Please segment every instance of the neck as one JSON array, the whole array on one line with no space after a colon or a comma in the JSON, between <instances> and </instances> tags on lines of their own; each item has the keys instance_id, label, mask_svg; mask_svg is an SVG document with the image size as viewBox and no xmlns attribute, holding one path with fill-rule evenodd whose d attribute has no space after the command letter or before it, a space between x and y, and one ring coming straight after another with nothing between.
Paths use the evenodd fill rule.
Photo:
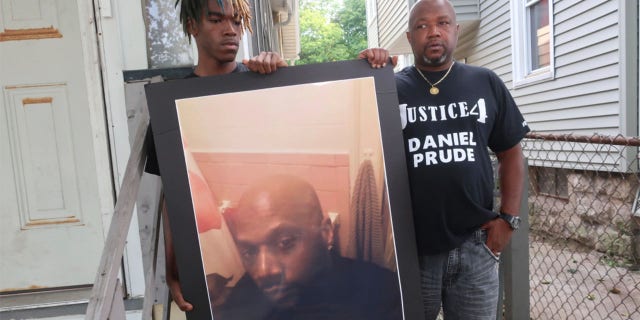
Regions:
<instances>
[{"instance_id":1,"label":"neck","mask_svg":"<svg viewBox=\"0 0 640 320\"><path fill-rule=\"evenodd\" d=\"M208 61L200 61L194 70L195 74L201 77L208 76L218 75L231 73L235 69L237 65L236 61L227 62L213 61Z\"/></svg>"}]
</instances>

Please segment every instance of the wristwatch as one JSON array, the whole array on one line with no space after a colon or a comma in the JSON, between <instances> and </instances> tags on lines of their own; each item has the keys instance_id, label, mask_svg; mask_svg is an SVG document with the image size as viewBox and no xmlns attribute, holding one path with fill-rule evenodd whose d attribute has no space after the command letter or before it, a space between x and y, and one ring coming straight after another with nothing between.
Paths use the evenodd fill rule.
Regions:
<instances>
[{"instance_id":1,"label":"wristwatch","mask_svg":"<svg viewBox=\"0 0 640 320\"><path fill-rule=\"evenodd\" d=\"M520 217L511 215L503 212L500 212L498 217L504 220L508 223L512 230L514 230L514 231L518 229L520 225Z\"/></svg>"}]
</instances>

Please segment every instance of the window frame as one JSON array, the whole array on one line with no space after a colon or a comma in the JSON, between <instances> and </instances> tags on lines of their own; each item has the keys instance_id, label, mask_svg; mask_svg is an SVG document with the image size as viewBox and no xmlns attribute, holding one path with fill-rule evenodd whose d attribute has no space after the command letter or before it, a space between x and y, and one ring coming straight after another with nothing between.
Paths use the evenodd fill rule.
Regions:
<instances>
[{"instance_id":1,"label":"window frame","mask_svg":"<svg viewBox=\"0 0 640 320\"><path fill-rule=\"evenodd\" d=\"M530 54L531 52L530 25L527 11L529 7L539 2L541 0L511 0L512 54L513 82L513 87L519 87L543 81L550 80L555 78L554 22L553 11L553 0L548 0L549 28L549 66L543 67L535 70L531 70L532 64ZM521 23L524 21L528 23Z\"/></svg>"}]
</instances>

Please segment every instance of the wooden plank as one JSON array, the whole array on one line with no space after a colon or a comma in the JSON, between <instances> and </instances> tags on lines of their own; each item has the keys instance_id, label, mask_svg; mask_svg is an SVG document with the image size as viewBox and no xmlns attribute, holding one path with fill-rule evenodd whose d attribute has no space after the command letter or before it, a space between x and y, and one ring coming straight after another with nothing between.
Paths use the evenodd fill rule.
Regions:
<instances>
[{"instance_id":1,"label":"wooden plank","mask_svg":"<svg viewBox=\"0 0 640 320\"><path fill-rule=\"evenodd\" d=\"M161 200L158 209L154 212L151 238L152 258L145 271L145 291L143 304L142 319L152 319L152 312L154 307L156 294L155 285L157 267L158 259L159 237L161 225L161 216L160 211L163 207L163 200ZM162 195L160 199L163 199Z\"/></svg>"},{"instance_id":2,"label":"wooden plank","mask_svg":"<svg viewBox=\"0 0 640 320\"><path fill-rule=\"evenodd\" d=\"M115 288L127 234L131 221L146 157L146 143L145 138L149 121L148 114L141 114L141 121L136 132L132 150L127 164L121 189L115 207L98 270L87 309L86 319L108 319L111 307L113 294Z\"/></svg>"},{"instance_id":3,"label":"wooden plank","mask_svg":"<svg viewBox=\"0 0 640 320\"><path fill-rule=\"evenodd\" d=\"M110 320L126 320L126 312L124 304L123 296L122 291L120 280L116 280L116 284L114 288L110 310L108 318Z\"/></svg>"},{"instance_id":4,"label":"wooden plank","mask_svg":"<svg viewBox=\"0 0 640 320\"><path fill-rule=\"evenodd\" d=\"M152 175L143 175L139 187L136 208L144 274L145 286L142 315L142 319L152 319L153 305L159 301L159 296L166 294L166 284L158 278L163 276L163 268L164 260L158 258L163 256L159 243L159 229L160 217L159 210L162 199L161 183L159 177ZM148 108L144 88L145 84L165 81L162 76L156 75L140 81L125 84L127 107L127 113L135 115L129 122L128 128L130 132L134 132L140 123L140 114L148 114Z\"/></svg>"}]
</instances>

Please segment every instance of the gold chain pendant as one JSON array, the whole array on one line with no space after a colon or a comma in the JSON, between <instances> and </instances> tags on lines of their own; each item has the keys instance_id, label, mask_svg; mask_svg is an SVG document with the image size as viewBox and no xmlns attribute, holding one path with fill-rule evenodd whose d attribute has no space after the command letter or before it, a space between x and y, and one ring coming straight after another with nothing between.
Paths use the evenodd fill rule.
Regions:
<instances>
[{"instance_id":1,"label":"gold chain pendant","mask_svg":"<svg viewBox=\"0 0 640 320\"><path fill-rule=\"evenodd\" d=\"M430 95L435 95L439 94L439 89L435 86L437 85L443 81L449 74L452 69L452 68L456 61L452 61L447 71L441 79L434 83L431 83L427 78L422 72L421 70L414 65L414 67L416 70L425 81L431 86L429 90Z\"/></svg>"}]
</instances>

